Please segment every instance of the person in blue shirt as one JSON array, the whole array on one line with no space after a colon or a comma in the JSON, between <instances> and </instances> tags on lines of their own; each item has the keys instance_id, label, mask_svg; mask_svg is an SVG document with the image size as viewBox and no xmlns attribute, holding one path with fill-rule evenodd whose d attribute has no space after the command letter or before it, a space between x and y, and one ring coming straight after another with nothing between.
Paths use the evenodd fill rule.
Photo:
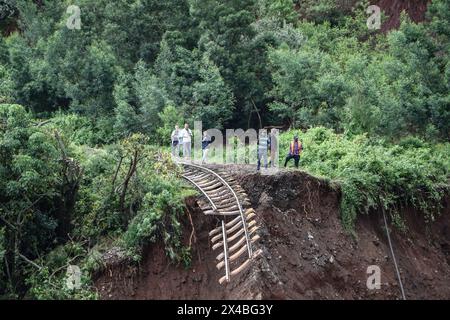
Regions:
<instances>
[{"instance_id":1,"label":"person in blue shirt","mask_svg":"<svg viewBox=\"0 0 450 320\"><path fill-rule=\"evenodd\" d=\"M207 160L207 156L209 149L209 145L212 143L210 135L209 137L206 130L203 134L202 145L202 164L205 164Z\"/></svg>"}]
</instances>

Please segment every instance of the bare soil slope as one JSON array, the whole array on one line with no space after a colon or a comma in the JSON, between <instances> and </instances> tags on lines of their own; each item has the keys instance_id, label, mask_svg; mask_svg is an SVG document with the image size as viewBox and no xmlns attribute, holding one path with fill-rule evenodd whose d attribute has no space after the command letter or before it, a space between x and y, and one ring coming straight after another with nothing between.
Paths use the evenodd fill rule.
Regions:
<instances>
[{"instance_id":1,"label":"bare soil slope","mask_svg":"<svg viewBox=\"0 0 450 320\"><path fill-rule=\"evenodd\" d=\"M218 224L214 217L205 217L192 198L187 200L188 209L193 221L194 233L187 213L183 220L185 231L185 243L192 241L192 264L190 269L170 264L161 245L149 246L141 266L133 267L123 263L109 266L97 279L96 285L103 299L399 299L401 296L381 217L376 213L358 218L354 237L343 231L339 218L339 191L331 188L328 182L310 176L300 171L290 171L268 176L257 174L250 170L237 171L234 167L234 173L247 193L258 216L258 222L262 227L260 231L261 239L258 243L264 254L248 269L225 286L218 285L218 280L222 275L215 267L215 257L218 253L211 250L208 232ZM394 232L392 238L407 298L412 299L450 299L450 213L447 199L443 215L426 231L420 214L414 211L405 211L404 216L408 226L408 233ZM368 265L378 265L381 269L381 290L368 290L366 286Z\"/></svg>"},{"instance_id":2,"label":"bare soil slope","mask_svg":"<svg viewBox=\"0 0 450 320\"><path fill-rule=\"evenodd\" d=\"M417 23L424 21L428 5L432 1L428 0L379 0L377 4L382 10L387 17L387 21L383 23L381 28L384 33L392 29L397 29L400 25L400 17L402 12L404 12L408 15L411 20Z\"/></svg>"}]
</instances>

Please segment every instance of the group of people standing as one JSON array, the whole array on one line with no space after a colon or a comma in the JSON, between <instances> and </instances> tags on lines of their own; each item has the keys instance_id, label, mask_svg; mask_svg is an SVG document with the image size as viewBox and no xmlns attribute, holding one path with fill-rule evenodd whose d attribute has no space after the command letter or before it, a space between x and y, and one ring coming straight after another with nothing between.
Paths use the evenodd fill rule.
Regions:
<instances>
[{"instance_id":1,"label":"group of people standing","mask_svg":"<svg viewBox=\"0 0 450 320\"><path fill-rule=\"evenodd\" d=\"M175 158L180 156L180 146L181 146L183 158L187 160L191 158L192 132L189 128L189 124L185 123L184 128L180 130L178 124L175 127L171 134L171 144L172 154ZM276 138L272 130L269 136L265 130L262 130L258 138L257 155L257 170L260 170L262 162L266 170L270 164L272 167L274 164L276 150L272 150L271 146ZM286 167L288 163L291 159L294 159L294 165L298 168L300 159L300 155L303 149L302 141L295 135L289 146L289 152L285 159L284 167ZM209 147L212 142L211 137L209 137L206 131L203 133L202 144L202 163L206 163ZM270 163L268 160L269 149L270 151Z\"/></svg>"},{"instance_id":2,"label":"group of people standing","mask_svg":"<svg viewBox=\"0 0 450 320\"><path fill-rule=\"evenodd\" d=\"M175 125L175 130L172 131L171 137L171 141L172 155L176 157L180 157L180 145L182 150L183 158L187 159L191 157L192 132L189 128L189 126L186 122L183 129L180 130L178 125L179 124Z\"/></svg>"},{"instance_id":3,"label":"group of people standing","mask_svg":"<svg viewBox=\"0 0 450 320\"><path fill-rule=\"evenodd\" d=\"M180 156L180 146L181 146L183 158L187 160L191 158L192 132L189 128L189 126L186 122L183 129L180 130L178 124L175 127L171 134L171 142L172 154L175 158ZM202 163L206 162L209 146L211 143L211 139L205 130L202 142Z\"/></svg>"},{"instance_id":4,"label":"group of people standing","mask_svg":"<svg viewBox=\"0 0 450 320\"><path fill-rule=\"evenodd\" d=\"M275 155L278 150L272 150L272 144L276 138L272 131L269 137L264 129L259 136L258 143L257 156L258 154L257 170L260 171L262 161L266 170L270 166L274 166ZM296 168L298 168L300 159L301 152L303 151L303 145L301 141L296 134L293 139L290 143L289 152L285 159L284 167L286 167L288 163L291 159L294 159L294 163ZM268 162L268 153L270 153L270 162Z\"/></svg>"}]
</instances>

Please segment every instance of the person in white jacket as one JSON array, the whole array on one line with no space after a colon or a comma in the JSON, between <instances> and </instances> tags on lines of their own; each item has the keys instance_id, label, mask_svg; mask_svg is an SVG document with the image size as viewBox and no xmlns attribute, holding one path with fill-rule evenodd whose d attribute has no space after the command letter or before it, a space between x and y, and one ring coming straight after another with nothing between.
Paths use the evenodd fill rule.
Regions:
<instances>
[{"instance_id":1,"label":"person in white jacket","mask_svg":"<svg viewBox=\"0 0 450 320\"><path fill-rule=\"evenodd\" d=\"M183 152L183 157L186 159L190 159L191 155L191 142L192 132L189 128L189 125L186 123L184 127L184 129L182 129L180 133L180 137L182 138Z\"/></svg>"}]
</instances>

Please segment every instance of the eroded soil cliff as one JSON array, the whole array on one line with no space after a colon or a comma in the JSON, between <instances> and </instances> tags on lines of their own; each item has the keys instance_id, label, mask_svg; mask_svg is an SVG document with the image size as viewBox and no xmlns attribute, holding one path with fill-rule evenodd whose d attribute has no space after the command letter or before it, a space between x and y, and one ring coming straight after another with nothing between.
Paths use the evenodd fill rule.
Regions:
<instances>
[{"instance_id":1,"label":"eroded soil cliff","mask_svg":"<svg viewBox=\"0 0 450 320\"><path fill-rule=\"evenodd\" d=\"M300 171L289 171L271 175L260 175L251 170L229 168L246 191L257 214L257 220L261 227L259 231L261 238L257 245L264 253L249 268L226 285L219 285L218 280L223 274L215 268L215 257L218 253L211 250L208 232L218 225L218 220L210 216L205 216L198 207L194 198L187 199L187 212L183 219L185 244L192 242L192 262L190 268L170 263L162 246L157 244L148 247L142 263L138 266L131 266L125 263L111 265L99 275L96 284L102 298L107 299L397 299L401 298L400 290L386 236L382 216L377 213L360 216L357 222L354 236L344 231L339 218L340 190L332 188L328 182L310 176ZM407 233L393 230L392 241L407 299L450 299L450 213L447 199L444 212L432 225L426 228L420 213L408 209L402 213L408 227ZM381 268L381 290L367 290L367 267L375 264ZM192 225L188 215L192 217Z\"/></svg>"}]
</instances>

